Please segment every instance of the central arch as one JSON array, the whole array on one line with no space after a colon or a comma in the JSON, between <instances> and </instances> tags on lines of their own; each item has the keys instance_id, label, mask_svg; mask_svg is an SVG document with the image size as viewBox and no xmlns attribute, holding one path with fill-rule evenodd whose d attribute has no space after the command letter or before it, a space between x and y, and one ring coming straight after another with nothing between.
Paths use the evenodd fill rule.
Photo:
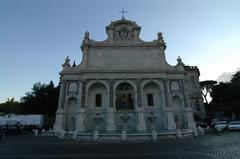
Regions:
<instances>
[{"instance_id":1,"label":"central arch","mask_svg":"<svg viewBox=\"0 0 240 159\"><path fill-rule=\"evenodd\" d=\"M116 110L134 110L134 90L132 86L128 83L125 82L120 84L116 87L115 100Z\"/></svg>"}]
</instances>

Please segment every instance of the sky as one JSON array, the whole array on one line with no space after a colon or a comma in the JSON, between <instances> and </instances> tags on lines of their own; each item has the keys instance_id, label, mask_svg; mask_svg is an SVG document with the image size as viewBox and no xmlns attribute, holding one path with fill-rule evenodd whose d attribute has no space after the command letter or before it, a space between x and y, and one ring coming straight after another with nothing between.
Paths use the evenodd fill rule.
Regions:
<instances>
[{"instance_id":1,"label":"sky","mask_svg":"<svg viewBox=\"0 0 240 159\"><path fill-rule=\"evenodd\" d=\"M18 100L28 92L36 82L49 83L51 79L56 86L59 81L59 73L62 68L61 64L68 55L73 63L74 59L78 65L81 62L82 54L80 47L85 31L90 31L90 38L101 41L106 39L105 26L109 25L111 21L118 20L122 17L119 11L123 8L127 11L124 18L134 21L141 26L141 31L140 38L146 41L150 41L157 38L157 32L162 32L167 45L166 54L166 58L169 64L176 65L178 56L180 56L186 65L198 66L201 74L200 80L216 80L225 73L233 72L240 68L240 0L124 0L19 0L0 0L0 102L6 101L8 97L13 97Z\"/></svg>"}]
</instances>

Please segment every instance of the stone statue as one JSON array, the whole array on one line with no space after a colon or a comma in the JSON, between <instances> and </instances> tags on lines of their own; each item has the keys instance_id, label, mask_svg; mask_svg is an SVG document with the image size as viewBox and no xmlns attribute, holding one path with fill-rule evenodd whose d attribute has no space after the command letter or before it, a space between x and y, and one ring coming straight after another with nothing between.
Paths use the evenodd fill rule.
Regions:
<instances>
[{"instance_id":1,"label":"stone statue","mask_svg":"<svg viewBox=\"0 0 240 159\"><path fill-rule=\"evenodd\" d=\"M184 65L184 63L183 63L181 58L180 57L179 55L177 59L178 63L177 65Z\"/></svg>"},{"instance_id":2,"label":"stone statue","mask_svg":"<svg viewBox=\"0 0 240 159\"><path fill-rule=\"evenodd\" d=\"M134 35L132 31L130 31L129 30L127 39L130 40L134 39Z\"/></svg>"},{"instance_id":3,"label":"stone statue","mask_svg":"<svg viewBox=\"0 0 240 159\"><path fill-rule=\"evenodd\" d=\"M89 32L87 30L85 33L84 39L89 39Z\"/></svg>"},{"instance_id":4,"label":"stone statue","mask_svg":"<svg viewBox=\"0 0 240 159\"><path fill-rule=\"evenodd\" d=\"M162 40L163 38L162 33L160 32L158 32L158 40Z\"/></svg>"},{"instance_id":5,"label":"stone statue","mask_svg":"<svg viewBox=\"0 0 240 159\"><path fill-rule=\"evenodd\" d=\"M119 33L116 31L114 31L113 35L113 39L116 40L120 40Z\"/></svg>"},{"instance_id":6,"label":"stone statue","mask_svg":"<svg viewBox=\"0 0 240 159\"><path fill-rule=\"evenodd\" d=\"M69 64L70 60L68 55L67 58L66 58L64 63L61 65L64 67L71 67L70 62Z\"/></svg>"}]
</instances>

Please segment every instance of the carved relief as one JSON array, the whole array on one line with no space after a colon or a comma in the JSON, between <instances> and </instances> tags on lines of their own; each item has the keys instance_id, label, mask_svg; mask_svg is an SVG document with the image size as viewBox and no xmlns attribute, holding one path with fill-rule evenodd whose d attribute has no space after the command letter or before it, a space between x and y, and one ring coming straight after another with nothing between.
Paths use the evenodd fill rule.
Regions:
<instances>
[{"instance_id":1,"label":"carved relief","mask_svg":"<svg viewBox=\"0 0 240 159\"><path fill-rule=\"evenodd\" d=\"M78 93L78 84L75 82L71 82L69 85L68 92L71 93Z\"/></svg>"},{"instance_id":2,"label":"carved relief","mask_svg":"<svg viewBox=\"0 0 240 159\"><path fill-rule=\"evenodd\" d=\"M180 89L179 82L177 81L172 81L171 84L171 91L178 91L179 93Z\"/></svg>"},{"instance_id":3,"label":"carved relief","mask_svg":"<svg viewBox=\"0 0 240 159\"><path fill-rule=\"evenodd\" d=\"M134 35L133 31L132 31L125 27L124 27L119 30L114 31L113 36L113 40L117 40L115 41L122 40L133 40L134 39Z\"/></svg>"}]
</instances>

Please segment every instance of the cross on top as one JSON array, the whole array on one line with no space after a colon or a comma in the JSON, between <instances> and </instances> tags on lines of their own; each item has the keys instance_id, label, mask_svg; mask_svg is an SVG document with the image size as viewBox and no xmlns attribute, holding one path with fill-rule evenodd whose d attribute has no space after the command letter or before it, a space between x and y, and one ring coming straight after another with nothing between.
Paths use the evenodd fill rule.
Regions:
<instances>
[{"instance_id":1,"label":"cross on top","mask_svg":"<svg viewBox=\"0 0 240 159\"><path fill-rule=\"evenodd\" d=\"M118 12L122 14L122 19L124 19L124 13L126 13L128 12L124 10L124 9L123 7L121 11Z\"/></svg>"}]
</instances>

